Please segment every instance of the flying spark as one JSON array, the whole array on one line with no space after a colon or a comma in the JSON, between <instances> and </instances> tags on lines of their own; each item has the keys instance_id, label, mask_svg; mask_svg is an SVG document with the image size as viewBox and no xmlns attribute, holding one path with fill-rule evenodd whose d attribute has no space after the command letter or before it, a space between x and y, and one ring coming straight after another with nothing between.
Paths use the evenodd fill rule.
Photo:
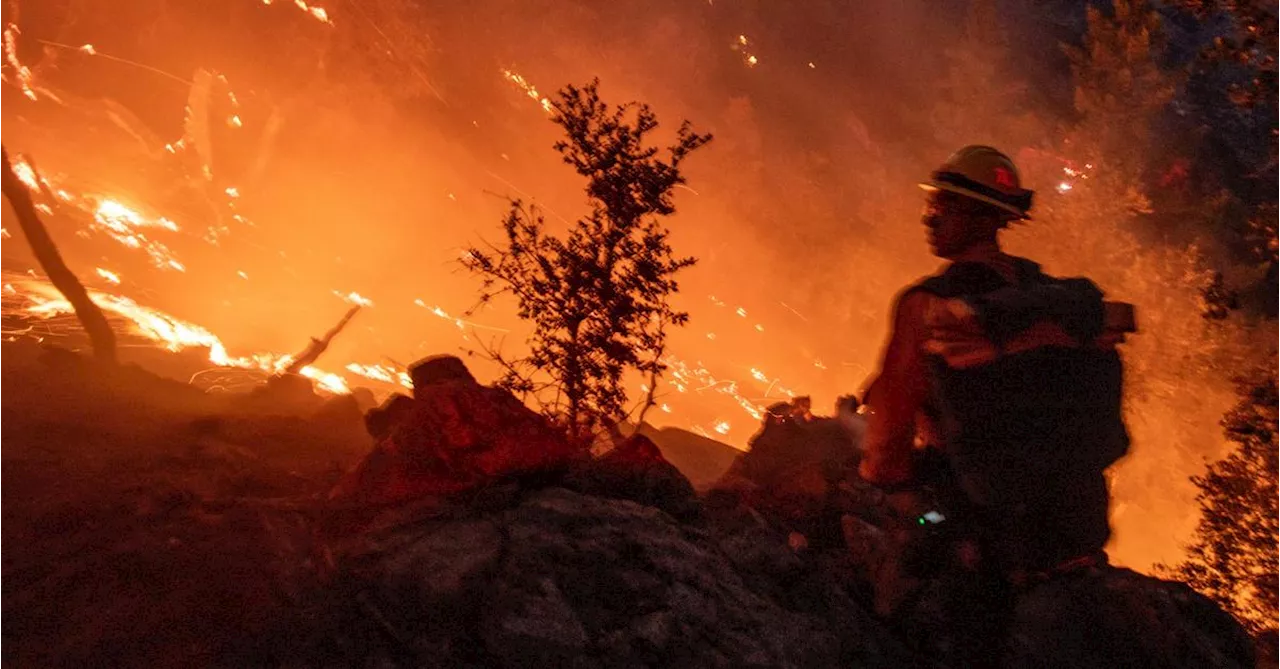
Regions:
<instances>
[{"instance_id":1,"label":"flying spark","mask_svg":"<svg viewBox=\"0 0 1280 669\"><path fill-rule=\"evenodd\" d=\"M14 79L17 85L26 97L33 101L39 99L33 88L33 76L31 70L19 61L17 54L17 36L20 32L16 24L9 23L3 32L3 44L5 64L14 72ZM5 80L9 80L6 75Z\"/></svg>"},{"instance_id":2,"label":"flying spark","mask_svg":"<svg viewBox=\"0 0 1280 669\"><path fill-rule=\"evenodd\" d=\"M333 294L346 302L350 304L357 305L363 307L370 307L374 306L374 302L354 291L344 294L334 289Z\"/></svg>"},{"instance_id":3,"label":"flying spark","mask_svg":"<svg viewBox=\"0 0 1280 669\"><path fill-rule=\"evenodd\" d=\"M524 91L527 96L538 102L544 111L549 114L555 111L549 99L541 95L536 88L521 75L505 68L500 70L503 77Z\"/></svg>"},{"instance_id":4,"label":"flying spark","mask_svg":"<svg viewBox=\"0 0 1280 669\"><path fill-rule=\"evenodd\" d=\"M103 268L96 268L96 271L99 276L110 283L118 285L122 282L118 274Z\"/></svg>"}]
</instances>

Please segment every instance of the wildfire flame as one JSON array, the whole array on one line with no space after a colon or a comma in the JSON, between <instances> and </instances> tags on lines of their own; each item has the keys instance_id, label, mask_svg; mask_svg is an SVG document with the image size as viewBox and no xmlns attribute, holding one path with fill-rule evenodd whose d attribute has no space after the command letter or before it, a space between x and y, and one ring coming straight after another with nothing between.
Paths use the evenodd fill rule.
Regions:
<instances>
[{"instance_id":1,"label":"wildfire flame","mask_svg":"<svg viewBox=\"0 0 1280 669\"><path fill-rule=\"evenodd\" d=\"M90 228L101 230L126 247L143 250L151 259L154 265L160 269L169 269L181 272L185 271L185 266L175 258L167 246L160 242L148 238L141 228L157 228L177 233L178 227L174 222L162 217L155 219L148 219L132 209L113 199L105 198L99 201L93 213L96 224Z\"/></svg>"},{"instance_id":2,"label":"wildfire flame","mask_svg":"<svg viewBox=\"0 0 1280 669\"><path fill-rule=\"evenodd\" d=\"M258 370L270 373L280 373L292 362L292 355L261 353L240 357L230 356L221 340L207 329L154 309L142 306L128 297L89 289L90 298L107 313L116 315L125 321L131 334L145 338L170 351L180 351L193 348L208 349L208 360L216 366ZM73 314L74 310L62 295L49 283L34 279L16 278L6 283L4 289L7 295L20 295L28 304L22 311L28 316L44 320ZM350 389L345 379L338 375L308 365L300 370L300 374L315 381L320 388L335 394L349 393ZM98 273L110 281L111 272L99 268Z\"/></svg>"},{"instance_id":3,"label":"wildfire flame","mask_svg":"<svg viewBox=\"0 0 1280 669\"><path fill-rule=\"evenodd\" d=\"M93 215L90 230L102 232L129 249L143 250L158 268L185 272L185 267L163 243L148 236L159 232L180 233L180 227L169 218L148 216L118 198L92 194L74 194L68 188L38 174L26 161L15 160L14 169L35 195L52 192L59 199ZM209 361L218 367L257 370L269 373L281 372L293 359L289 354L261 353L238 357L230 355L219 338L205 328L140 305L128 297L91 290L91 298L106 311L125 320L128 330L173 351L195 348L207 348ZM677 392L700 396L710 392L728 399L754 420L762 419L765 407L745 394L739 381L718 377L701 363L689 363L670 355L663 359L669 370L663 381ZM70 306L47 284L25 278L6 285L5 294L18 294L30 302L24 313L43 320L72 314ZM347 375L398 388L413 388L407 371L389 365L349 362L340 370ZM413 303L434 316L453 324L467 341L474 330L509 331L504 328L473 322L452 314L440 306L416 298ZM348 393L351 387L343 375L309 366L299 372L330 393ZM550 101L519 73L504 68L500 74L548 113L555 111ZM765 398L794 396L778 382L752 367L751 378L761 384L761 390L748 393ZM732 430L730 421L718 418L704 427L692 426L698 433L726 435ZM333 294L349 304L372 307L375 302L360 293L334 290ZM203 239L214 246L229 229L221 225L209 228ZM120 285L120 275L104 268L97 268L98 277L113 285ZM190 138L185 136L163 147L173 154L190 146ZM229 207L242 195L236 186L227 186L224 191ZM729 307L739 318L748 318L746 306ZM670 415L677 412L668 402L658 404L659 411ZM243 123L236 113L227 118L228 125L239 128ZM745 326L760 334L765 330L762 322ZM709 296L715 306L728 306L720 298ZM247 220L237 212L231 219L248 224ZM237 106L233 93L226 91L233 108ZM246 281L249 275L241 269L235 274ZM319 9L295 2L306 11ZM752 66L756 57L747 54Z\"/></svg>"}]
</instances>

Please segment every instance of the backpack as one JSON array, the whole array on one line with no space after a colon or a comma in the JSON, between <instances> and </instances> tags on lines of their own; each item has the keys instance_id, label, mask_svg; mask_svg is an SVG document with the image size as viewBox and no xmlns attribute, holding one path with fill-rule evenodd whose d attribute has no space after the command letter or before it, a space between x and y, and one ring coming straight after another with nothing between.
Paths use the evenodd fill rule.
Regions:
<instances>
[{"instance_id":1,"label":"backpack","mask_svg":"<svg viewBox=\"0 0 1280 669\"><path fill-rule=\"evenodd\" d=\"M988 266L976 263L957 263L911 288L942 298L940 305L961 312L930 319L934 326L927 349L930 396L925 412L938 429L940 445L964 498L1005 552L1016 553L1017 568L1045 568L1072 557L1100 551L1111 534L1107 519L1108 494L1103 471L1128 452L1129 438L1122 417L1122 362L1113 345L1106 340L1106 309L1100 291L1086 279L1060 279L1044 274L1035 262L1015 258L1016 278L1013 285Z\"/></svg>"}]
</instances>

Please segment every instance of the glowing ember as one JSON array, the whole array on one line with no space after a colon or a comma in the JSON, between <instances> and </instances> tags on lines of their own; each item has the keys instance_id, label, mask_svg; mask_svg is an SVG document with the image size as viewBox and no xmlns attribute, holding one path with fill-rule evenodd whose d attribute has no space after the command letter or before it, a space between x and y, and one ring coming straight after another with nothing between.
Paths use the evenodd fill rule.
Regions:
<instances>
[{"instance_id":1,"label":"glowing ember","mask_svg":"<svg viewBox=\"0 0 1280 669\"><path fill-rule=\"evenodd\" d=\"M383 365L363 365L356 363L351 363L346 366L347 371L362 377L388 384L398 385L411 390L413 385L407 372Z\"/></svg>"},{"instance_id":2,"label":"glowing ember","mask_svg":"<svg viewBox=\"0 0 1280 669\"><path fill-rule=\"evenodd\" d=\"M732 47L735 51L739 51L742 55L744 64L749 68L754 68L759 62L758 57L748 51L750 44L749 39L744 35L739 35L736 43Z\"/></svg>"},{"instance_id":3,"label":"glowing ember","mask_svg":"<svg viewBox=\"0 0 1280 669\"><path fill-rule=\"evenodd\" d=\"M325 9L308 4L302 0L294 0L294 5L299 9L321 22L329 25L333 25ZM262 4L268 6L273 4L275 0L262 0Z\"/></svg>"},{"instance_id":4,"label":"glowing ember","mask_svg":"<svg viewBox=\"0 0 1280 669\"><path fill-rule=\"evenodd\" d=\"M21 181L31 189L36 190L40 188L39 180L33 168L25 161L20 158L16 158L12 162L11 166L15 175Z\"/></svg>"},{"instance_id":5,"label":"glowing ember","mask_svg":"<svg viewBox=\"0 0 1280 669\"><path fill-rule=\"evenodd\" d=\"M26 97L33 101L39 99L32 87L32 74L29 68L22 64L17 57L17 51L16 38L19 33L18 27L12 23L7 25L3 33L3 43L5 63L14 73L13 77L17 85Z\"/></svg>"},{"instance_id":6,"label":"glowing ember","mask_svg":"<svg viewBox=\"0 0 1280 669\"><path fill-rule=\"evenodd\" d=\"M85 44L78 48L82 52L91 55L96 55L97 53L95 47L91 44Z\"/></svg>"},{"instance_id":7,"label":"glowing ember","mask_svg":"<svg viewBox=\"0 0 1280 669\"><path fill-rule=\"evenodd\" d=\"M374 305L373 301L354 291L344 294L336 290L332 293L347 302L347 303L364 307L371 307Z\"/></svg>"},{"instance_id":8,"label":"glowing ember","mask_svg":"<svg viewBox=\"0 0 1280 669\"><path fill-rule=\"evenodd\" d=\"M700 394L709 390L728 396L756 421L763 417L763 407L740 393L736 381L718 379L701 365L693 366L673 356L668 356L661 361L668 366L666 382L682 393L688 392L690 386L695 387L695 392ZM768 381L767 377L760 373L761 380ZM753 375L759 370L752 369ZM775 380L771 385L777 385Z\"/></svg>"},{"instance_id":9,"label":"glowing ember","mask_svg":"<svg viewBox=\"0 0 1280 669\"><path fill-rule=\"evenodd\" d=\"M1065 194L1073 190L1075 186L1075 182L1079 180L1085 180L1089 178L1088 170L1092 170L1092 164L1086 164L1084 169L1075 169L1069 165L1063 167L1062 172L1066 178L1058 183L1055 187L1056 192L1060 194Z\"/></svg>"},{"instance_id":10,"label":"glowing ember","mask_svg":"<svg viewBox=\"0 0 1280 669\"><path fill-rule=\"evenodd\" d=\"M552 113L554 110L549 99L541 95L535 87L526 80L523 76L508 69L502 69L501 72L504 78L511 82L523 90L528 97L538 102L545 112Z\"/></svg>"},{"instance_id":11,"label":"glowing ember","mask_svg":"<svg viewBox=\"0 0 1280 669\"><path fill-rule=\"evenodd\" d=\"M714 430L721 435L725 435L729 432L731 427L729 421L717 421L714 426Z\"/></svg>"},{"instance_id":12,"label":"glowing ember","mask_svg":"<svg viewBox=\"0 0 1280 669\"><path fill-rule=\"evenodd\" d=\"M118 285L122 282L118 274L103 268L96 268L96 271L99 276L110 283Z\"/></svg>"},{"instance_id":13,"label":"glowing ember","mask_svg":"<svg viewBox=\"0 0 1280 669\"><path fill-rule=\"evenodd\" d=\"M464 330L468 327L504 333L510 333L508 329L476 323L457 317L451 315L439 306L429 306L421 299L415 299L413 304L425 309L434 315L445 320L452 321L459 330Z\"/></svg>"},{"instance_id":14,"label":"glowing ember","mask_svg":"<svg viewBox=\"0 0 1280 669\"><path fill-rule=\"evenodd\" d=\"M113 199L100 199L94 211L95 224L90 228L102 231L126 247L143 250L150 258L156 268L185 271L185 266L175 258L167 246L160 242L149 239L140 229L145 228L158 228L175 233L179 228L174 222L162 217L154 220L148 219L136 211Z\"/></svg>"}]
</instances>

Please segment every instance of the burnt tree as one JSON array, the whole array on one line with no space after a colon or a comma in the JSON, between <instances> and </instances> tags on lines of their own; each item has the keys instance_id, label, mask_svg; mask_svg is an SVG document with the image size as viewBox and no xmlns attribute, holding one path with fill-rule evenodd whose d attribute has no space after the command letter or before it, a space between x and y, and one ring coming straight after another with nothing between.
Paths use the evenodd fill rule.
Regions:
<instances>
[{"instance_id":1,"label":"burnt tree","mask_svg":"<svg viewBox=\"0 0 1280 669\"><path fill-rule=\"evenodd\" d=\"M90 339L95 357L100 360L114 363L116 359L116 343L115 336L104 314L91 299L83 285L65 263L47 230L39 218L27 187L17 176L13 170L6 150L1 150L3 155L3 194L10 201L23 232L39 264L50 281L67 299Z\"/></svg>"}]
</instances>

